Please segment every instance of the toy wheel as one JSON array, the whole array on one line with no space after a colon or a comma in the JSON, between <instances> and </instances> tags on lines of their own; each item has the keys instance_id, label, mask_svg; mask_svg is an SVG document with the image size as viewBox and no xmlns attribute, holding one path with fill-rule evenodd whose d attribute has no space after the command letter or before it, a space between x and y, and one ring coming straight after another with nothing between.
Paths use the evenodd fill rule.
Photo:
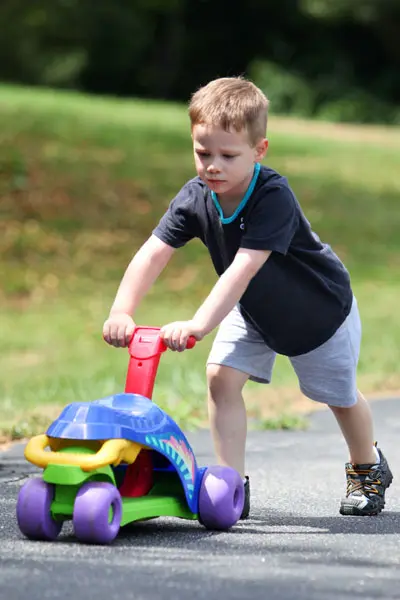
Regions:
<instances>
[{"instance_id":1,"label":"toy wheel","mask_svg":"<svg viewBox=\"0 0 400 600\"><path fill-rule=\"evenodd\" d=\"M104 544L111 543L115 538L119 532L122 515L122 502L120 494L116 487L110 483L104 482L87 482L80 489L76 496L73 512L73 523L76 536L80 541L94 543Z\"/></svg>"},{"instance_id":2,"label":"toy wheel","mask_svg":"<svg viewBox=\"0 0 400 600\"><path fill-rule=\"evenodd\" d=\"M238 472L230 467L218 466L212 466L206 469L202 481L199 493L199 520L207 529L216 529L220 530L227 529L234 525L240 517L243 509L244 501L244 484Z\"/></svg>"},{"instance_id":3,"label":"toy wheel","mask_svg":"<svg viewBox=\"0 0 400 600\"><path fill-rule=\"evenodd\" d=\"M34 540L52 540L56 539L62 528L62 521L58 521L54 520L51 514L51 505L54 495L54 486L47 483L37 478L28 480L23 486L20 491L18 497L16 510L17 514L17 521L21 532L28 538Z\"/></svg>"}]
</instances>

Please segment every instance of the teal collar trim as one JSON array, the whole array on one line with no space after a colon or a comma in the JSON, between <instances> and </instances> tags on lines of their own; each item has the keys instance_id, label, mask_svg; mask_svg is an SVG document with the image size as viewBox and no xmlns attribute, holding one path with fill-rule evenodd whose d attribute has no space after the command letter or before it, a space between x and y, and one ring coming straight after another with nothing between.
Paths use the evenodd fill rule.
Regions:
<instances>
[{"instance_id":1,"label":"teal collar trim","mask_svg":"<svg viewBox=\"0 0 400 600\"><path fill-rule=\"evenodd\" d=\"M222 224L228 224L234 221L243 209L247 203L253 191L256 184L259 173L261 168L260 163L256 163L254 169L253 176L245 195L240 203L234 212L230 217L224 218L223 211L219 203L216 193L213 191L211 191L211 196L217 211L219 214Z\"/></svg>"}]
</instances>

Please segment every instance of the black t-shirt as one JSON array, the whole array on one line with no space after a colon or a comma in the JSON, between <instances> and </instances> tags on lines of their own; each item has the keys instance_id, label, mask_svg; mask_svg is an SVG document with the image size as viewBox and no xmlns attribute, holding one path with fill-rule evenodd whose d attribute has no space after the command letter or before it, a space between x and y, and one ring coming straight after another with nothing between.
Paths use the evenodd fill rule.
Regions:
<instances>
[{"instance_id":1,"label":"black t-shirt","mask_svg":"<svg viewBox=\"0 0 400 600\"><path fill-rule=\"evenodd\" d=\"M206 184L198 177L187 182L172 202L153 233L164 242L175 248L181 247L193 238L199 238L208 249L217 274L221 275L232 262L239 248L266 250L273 252L249 284L239 303L243 316L256 327L270 348L283 355L294 356L311 351L329 339L343 322L350 311L353 297L348 272L340 260L328 245L323 243L312 230L285 178L270 168L262 166L254 189L247 203L234 220L228 224L222 224L210 191Z\"/></svg>"}]
</instances>

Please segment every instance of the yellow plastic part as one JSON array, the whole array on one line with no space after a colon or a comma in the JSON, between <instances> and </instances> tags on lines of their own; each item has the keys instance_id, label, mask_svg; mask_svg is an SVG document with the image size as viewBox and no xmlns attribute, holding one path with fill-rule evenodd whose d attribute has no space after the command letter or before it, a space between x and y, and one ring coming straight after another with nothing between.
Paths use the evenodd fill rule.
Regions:
<instances>
[{"instance_id":1,"label":"yellow plastic part","mask_svg":"<svg viewBox=\"0 0 400 600\"><path fill-rule=\"evenodd\" d=\"M42 434L34 437L28 442L24 453L27 460L39 467L43 468L50 464L60 464L78 466L84 471L90 471L108 465L118 466L122 462L130 464L134 462L143 446L137 443L122 439L114 439L105 441L96 453L91 455L74 453L63 453L52 451L45 451L45 448L52 445L53 440L46 435Z\"/></svg>"}]
</instances>

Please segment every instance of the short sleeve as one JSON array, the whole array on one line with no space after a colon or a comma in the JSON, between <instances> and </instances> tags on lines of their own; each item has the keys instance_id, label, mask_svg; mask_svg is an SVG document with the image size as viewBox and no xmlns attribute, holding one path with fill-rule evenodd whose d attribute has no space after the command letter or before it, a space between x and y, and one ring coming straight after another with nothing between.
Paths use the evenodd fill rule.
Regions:
<instances>
[{"instance_id":1,"label":"short sleeve","mask_svg":"<svg viewBox=\"0 0 400 600\"><path fill-rule=\"evenodd\" d=\"M188 182L171 202L166 212L161 219L157 227L153 230L153 234L167 244L175 248L179 248L183 246L192 239L199 236L199 228L196 210L198 192L195 185Z\"/></svg>"},{"instance_id":2,"label":"short sleeve","mask_svg":"<svg viewBox=\"0 0 400 600\"><path fill-rule=\"evenodd\" d=\"M283 184L276 184L272 187L263 186L258 192L247 219L246 228L240 244L242 248L274 251L286 255L299 223L299 208L296 199L288 186Z\"/></svg>"}]
</instances>

